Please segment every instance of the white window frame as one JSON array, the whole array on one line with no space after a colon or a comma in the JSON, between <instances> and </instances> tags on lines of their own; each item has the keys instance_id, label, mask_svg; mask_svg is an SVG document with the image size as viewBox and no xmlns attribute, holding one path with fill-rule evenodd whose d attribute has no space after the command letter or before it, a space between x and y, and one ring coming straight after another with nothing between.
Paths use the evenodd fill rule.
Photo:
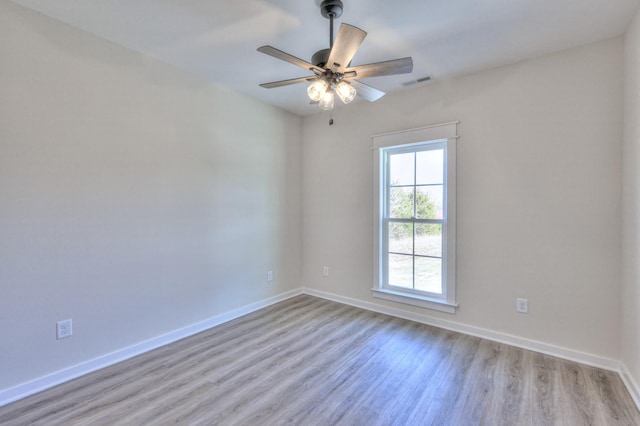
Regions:
<instances>
[{"instance_id":1,"label":"white window frame","mask_svg":"<svg viewBox=\"0 0 640 426\"><path fill-rule=\"evenodd\" d=\"M374 284L372 291L373 297L454 314L457 308L455 279L456 201L456 159L457 121L414 129L377 135L373 135L374 167L374 227L375 257ZM410 152L426 149L444 149L444 186L443 203L444 203L442 260L443 264L442 278L443 282L443 294L439 295L408 289L387 286L387 273L385 269L388 241L386 228L387 224L385 203L388 173L385 153L393 150Z\"/></svg>"}]
</instances>

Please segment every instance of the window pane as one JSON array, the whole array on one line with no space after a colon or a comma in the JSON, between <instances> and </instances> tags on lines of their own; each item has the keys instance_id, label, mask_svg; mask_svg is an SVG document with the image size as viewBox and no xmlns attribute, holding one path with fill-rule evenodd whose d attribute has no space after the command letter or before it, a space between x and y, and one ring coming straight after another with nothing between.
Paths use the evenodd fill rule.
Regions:
<instances>
[{"instance_id":1,"label":"window pane","mask_svg":"<svg viewBox=\"0 0 640 426\"><path fill-rule=\"evenodd\" d=\"M388 248L389 252L409 254L413 254L413 224L409 223L389 223L388 235L389 241L389 246Z\"/></svg>"},{"instance_id":2,"label":"window pane","mask_svg":"<svg viewBox=\"0 0 640 426\"><path fill-rule=\"evenodd\" d=\"M389 254L388 257L388 267L389 285L408 288L413 288L413 256Z\"/></svg>"},{"instance_id":3,"label":"window pane","mask_svg":"<svg viewBox=\"0 0 640 426\"><path fill-rule=\"evenodd\" d=\"M422 300L409 302L431 308L430 302L450 302L455 292L454 274L449 275L447 271L455 269L455 203L455 194L448 191L449 178L455 181L455 125L436 130L449 138L423 140L425 135L430 135L432 131L413 133L374 141L380 162L376 168L376 199L381 202L374 207L381 215L377 221L376 238L375 275L379 280L378 284L381 291L375 293L376 297L395 299L391 294ZM436 309L450 312L456 309L433 305Z\"/></svg>"},{"instance_id":4,"label":"window pane","mask_svg":"<svg viewBox=\"0 0 640 426\"><path fill-rule=\"evenodd\" d=\"M442 224L415 224L415 254L420 255L429 256L442 257Z\"/></svg>"},{"instance_id":5,"label":"window pane","mask_svg":"<svg viewBox=\"0 0 640 426\"><path fill-rule=\"evenodd\" d=\"M420 186L416 187L416 217L423 219L443 219L443 185L437 185L435 186Z\"/></svg>"},{"instance_id":6,"label":"window pane","mask_svg":"<svg viewBox=\"0 0 640 426\"><path fill-rule=\"evenodd\" d=\"M444 184L443 175L443 171L444 159L443 155L444 151L442 149L438 150L433 150L418 152L416 159L416 184Z\"/></svg>"},{"instance_id":7,"label":"window pane","mask_svg":"<svg viewBox=\"0 0 640 426\"><path fill-rule=\"evenodd\" d=\"M390 167L390 179L389 181L392 186L399 185L414 185L414 153L407 153L405 154L389 155Z\"/></svg>"},{"instance_id":8,"label":"window pane","mask_svg":"<svg viewBox=\"0 0 640 426\"><path fill-rule=\"evenodd\" d=\"M415 257L415 289L428 292L442 294L442 259Z\"/></svg>"},{"instance_id":9,"label":"window pane","mask_svg":"<svg viewBox=\"0 0 640 426\"><path fill-rule=\"evenodd\" d=\"M412 218L414 214L414 204L413 187L406 188L406 187L390 188L390 213L389 217L394 218Z\"/></svg>"}]
</instances>

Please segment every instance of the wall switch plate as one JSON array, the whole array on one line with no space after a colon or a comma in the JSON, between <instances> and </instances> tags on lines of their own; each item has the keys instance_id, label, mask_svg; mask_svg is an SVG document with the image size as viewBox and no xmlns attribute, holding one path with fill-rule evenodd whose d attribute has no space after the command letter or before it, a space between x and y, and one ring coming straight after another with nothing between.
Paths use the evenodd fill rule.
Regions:
<instances>
[{"instance_id":1,"label":"wall switch plate","mask_svg":"<svg viewBox=\"0 0 640 426\"><path fill-rule=\"evenodd\" d=\"M516 301L516 308L517 312L524 313L528 313L528 299L521 298L517 298Z\"/></svg>"},{"instance_id":2,"label":"wall switch plate","mask_svg":"<svg viewBox=\"0 0 640 426\"><path fill-rule=\"evenodd\" d=\"M72 320L70 319L69 319L57 322L57 338L58 340L69 337L72 335Z\"/></svg>"},{"instance_id":3,"label":"wall switch plate","mask_svg":"<svg viewBox=\"0 0 640 426\"><path fill-rule=\"evenodd\" d=\"M328 277L329 275L329 268L328 266L324 266L323 269L323 275L324 277Z\"/></svg>"},{"instance_id":4,"label":"wall switch plate","mask_svg":"<svg viewBox=\"0 0 640 426\"><path fill-rule=\"evenodd\" d=\"M273 271L268 271L267 274L267 281L273 281Z\"/></svg>"}]
</instances>

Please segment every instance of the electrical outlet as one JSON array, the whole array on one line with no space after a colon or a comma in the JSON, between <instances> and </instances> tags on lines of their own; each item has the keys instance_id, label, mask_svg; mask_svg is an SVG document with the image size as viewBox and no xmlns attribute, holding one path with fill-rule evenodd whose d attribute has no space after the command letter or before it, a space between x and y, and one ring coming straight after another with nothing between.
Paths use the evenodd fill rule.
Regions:
<instances>
[{"instance_id":1,"label":"electrical outlet","mask_svg":"<svg viewBox=\"0 0 640 426\"><path fill-rule=\"evenodd\" d=\"M323 275L324 277L328 277L329 275L329 268L328 266L324 266L323 269Z\"/></svg>"},{"instance_id":2,"label":"electrical outlet","mask_svg":"<svg viewBox=\"0 0 640 426\"><path fill-rule=\"evenodd\" d=\"M72 320L70 319L69 319L57 322L57 338L58 340L72 336Z\"/></svg>"},{"instance_id":3,"label":"electrical outlet","mask_svg":"<svg viewBox=\"0 0 640 426\"><path fill-rule=\"evenodd\" d=\"M267 281L273 281L273 271L268 271L267 274Z\"/></svg>"},{"instance_id":4,"label":"electrical outlet","mask_svg":"<svg viewBox=\"0 0 640 426\"><path fill-rule=\"evenodd\" d=\"M521 298L517 298L516 301L516 308L517 312L522 313L528 313L528 299Z\"/></svg>"}]
</instances>

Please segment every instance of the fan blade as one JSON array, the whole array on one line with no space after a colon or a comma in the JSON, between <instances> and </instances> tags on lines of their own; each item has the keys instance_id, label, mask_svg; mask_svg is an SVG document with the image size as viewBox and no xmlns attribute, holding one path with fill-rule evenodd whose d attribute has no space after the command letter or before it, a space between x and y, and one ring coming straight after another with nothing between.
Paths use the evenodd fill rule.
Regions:
<instances>
[{"instance_id":1,"label":"fan blade","mask_svg":"<svg viewBox=\"0 0 640 426\"><path fill-rule=\"evenodd\" d=\"M324 67L331 70L335 66L339 72L342 72L348 65L366 36L366 32L356 27L342 23L328 59Z\"/></svg>"},{"instance_id":2,"label":"fan blade","mask_svg":"<svg viewBox=\"0 0 640 426\"><path fill-rule=\"evenodd\" d=\"M358 79L382 76L411 73L413 69L413 62L411 56L403 58L380 62L362 65L354 67L348 68L344 71L345 73L354 72L357 74L353 77Z\"/></svg>"},{"instance_id":3,"label":"fan blade","mask_svg":"<svg viewBox=\"0 0 640 426\"><path fill-rule=\"evenodd\" d=\"M365 84L357 80L353 80L349 82L356 90L358 95L370 102L374 102L386 94L385 93L375 88Z\"/></svg>"},{"instance_id":4,"label":"fan blade","mask_svg":"<svg viewBox=\"0 0 640 426\"><path fill-rule=\"evenodd\" d=\"M313 72L317 74L322 74L325 70L308 62L293 56L287 53L275 48L271 46L263 46L256 49L260 52L290 63L297 66Z\"/></svg>"},{"instance_id":5,"label":"fan blade","mask_svg":"<svg viewBox=\"0 0 640 426\"><path fill-rule=\"evenodd\" d=\"M306 82L315 80L318 78L315 76L310 76L308 77L304 77L298 78L279 81L267 83L260 84L261 87L269 89L274 88Z\"/></svg>"}]
</instances>

